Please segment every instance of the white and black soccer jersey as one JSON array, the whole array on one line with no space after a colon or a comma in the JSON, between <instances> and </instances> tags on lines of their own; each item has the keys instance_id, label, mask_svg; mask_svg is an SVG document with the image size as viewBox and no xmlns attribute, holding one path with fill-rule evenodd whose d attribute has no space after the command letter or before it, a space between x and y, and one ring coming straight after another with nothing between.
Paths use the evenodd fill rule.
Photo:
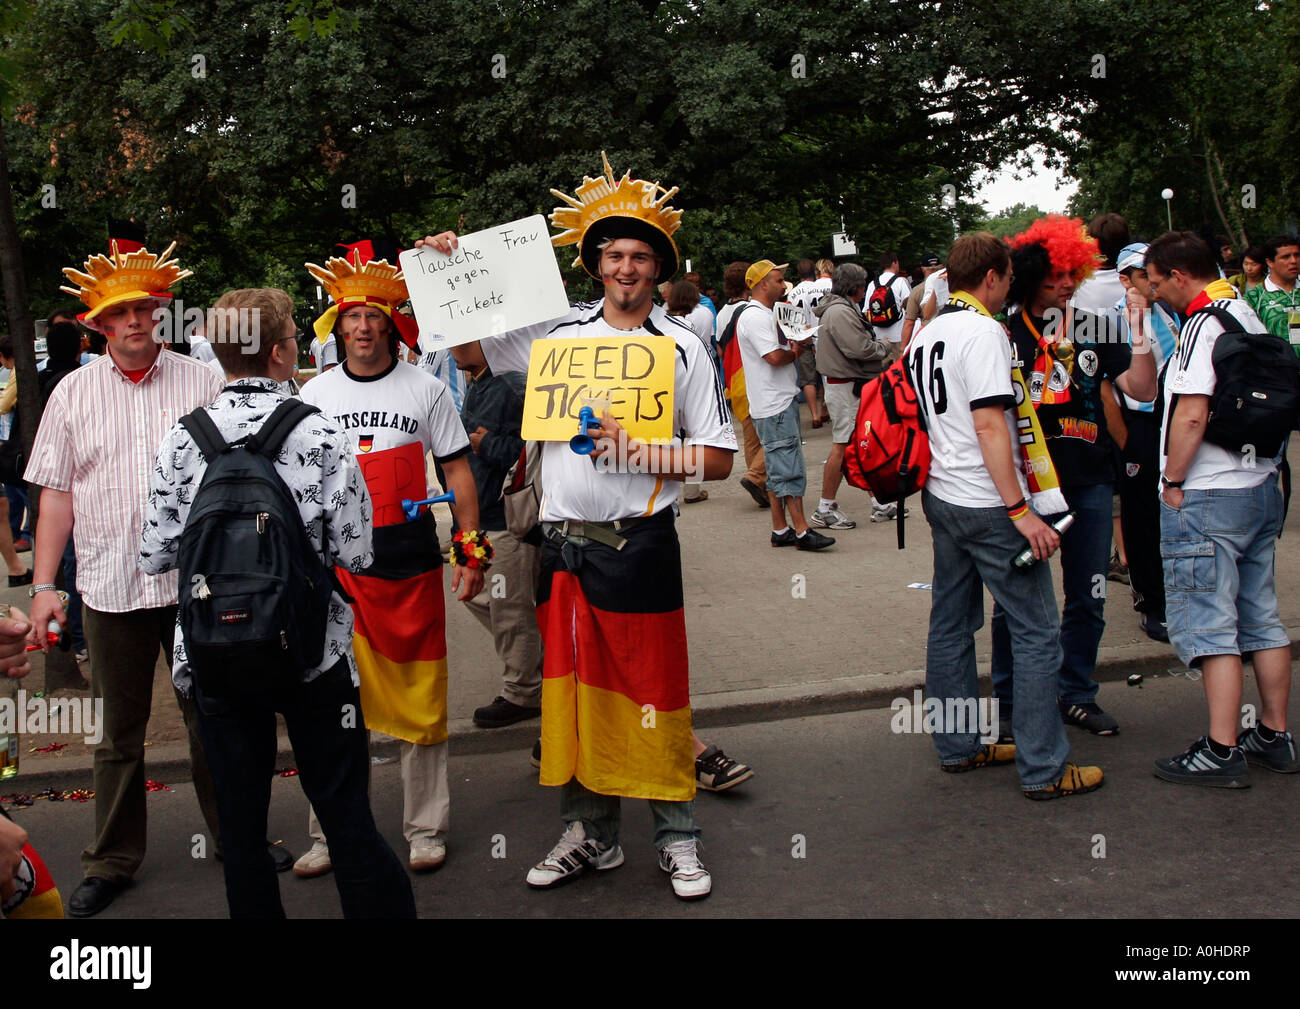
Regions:
<instances>
[{"instance_id":1,"label":"white and black soccer jersey","mask_svg":"<svg viewBox=\"0 0 1300 1009\"><path fill-rule=\"evenodd\" d=\"M1165 399L1160 442L1160 473L1165 474L1167 441L1172 399L1180 395L1211 395L1215 389L1215 374L1212 360L1214 345L1224 330L1223 324L1210 313L1193 313L1183 327L1176 352L1168 362L1164 384ZM1203 441L1183 481L1184 489L1204 490L1213 488L1244 489L1260 485L1277 470L1278 459L1247 458L1240 453ZM1218 299L1210 303L1233 314L1247 332L1266 333L1267 329L1244 299Z\"/></svg>"},{"instance_id":2,"label":"white and black soccer jersey","mask_svg":"<svg viewBox=\"0 0 1300 1009\"><path fill-rule=\"evenodd\" d=\"M786 297L789 302L806 310L810 319L814 319L812 311L824 296L832 290L832 282L830 278L824 277L809 281L802 281L791 289Z\"/></svg>"},{"instance_id":3,"label":"white and black soccer jersey","mask_svg":"<svg viewBox=\"0 0 1300 1009\"><path fill-rule=\"evenodd\" d=\"M673 337L676 347L674 398L673 445L698 445L735 451L738 446L716 370L696 333L656 305L640 329L628 332L611 327L603 317L603 301L576 305L566 317L483 340L480 347L492 372L527 371L532 345L536 339L611 337L619 338L647 334ZM546 442L543 447L541 475L543 495L539 517L545 521L610 521L656 514L677 504L681 483L649 474L620 473L594 468L589 457L574 453L566 442Z\"/></svg>"},{"instance_id":4,"label":"white and black soccer jersey","mask_svg":"<svg viewBox=\"0 0 1300 1009\"><path fill-rule=\"evenodd\" d=\"M445 384L413 365L394 360L387 370L375 376L356 376L348 370L347 363L309 381L302 389L301 398L335 420L353 445L373 500L376 527L405 520L399 503L404 497L415 501L425 496L424 454L430 451L438 462L448 462L470 451L468 438Z\"/></svg>"},{"instance_id":5,"label":"white and black soccer jersey","mask_svg":"<svg viewBox=\"0 0 1300 1009\"><path fill-rule=\"evenodd\" d=\"M338 364L337 337L331 332L323 343L319 339L312 337L309 348L309 354L315 367L322 372L327 367Z\"/></svg>"},{"instance_id":6,"label":"white and black soccer jersey","mask_svg":"<svg viewBox=\"0 0 1300 1009\"><path fill-rule=\"evenodd\" d=\"M1029 496L1019 461L1010 342L1000 323L974 311L959 310L940 313L914 338L905 358L925 416L932 457L926 488L947 503L968 508L1001 507L1004 503L987 469L975 431L972 410L995 405L1004 408L1010 439L1011 460L1025 496Z\"/></svg>"}]
</instances>

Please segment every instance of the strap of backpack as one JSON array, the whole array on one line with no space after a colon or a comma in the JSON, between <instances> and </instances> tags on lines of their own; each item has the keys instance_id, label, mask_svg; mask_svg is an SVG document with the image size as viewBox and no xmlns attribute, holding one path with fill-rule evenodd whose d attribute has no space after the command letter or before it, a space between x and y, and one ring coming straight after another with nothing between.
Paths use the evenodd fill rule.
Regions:
<instances>
[{"instance_id":1,"label":"strap of backpack","mask_svg":"<svg viewBox=\"0 0 1300 1009\"><path fill-rule=\"evenodd\" d=\"M319 412L318 408L297 399L289 398L280 404L264 422L260 430L247 440L247 448L268 458L274 460L281 446L291 431L307 416Z\"/></svg>"},{"instance_id":2,"label":"strap of backpack","mask_svg":"<svg viewBox=\"0 0 1300 1009\"><path fill-rule=\"evenodd\" d=\"M1209 304L1191 314L1193 317L1197 315L1206 314L1210 315L1220 322L1225 332L1245 332L1241 322L1232 313L1225 309L1211 304Z\"/></svg>"},{"instance_id":3,"label":"strap of backpack","mask_svg":"<svg viewBox=\"0 0 1300 1009\"><path fill-rule=\"evenodd\" d=\"M219 456L227 450L229 446L205 408L200 407L181 418L180 422L191 435L209 465Z\"/></svg>"}]
</instances>

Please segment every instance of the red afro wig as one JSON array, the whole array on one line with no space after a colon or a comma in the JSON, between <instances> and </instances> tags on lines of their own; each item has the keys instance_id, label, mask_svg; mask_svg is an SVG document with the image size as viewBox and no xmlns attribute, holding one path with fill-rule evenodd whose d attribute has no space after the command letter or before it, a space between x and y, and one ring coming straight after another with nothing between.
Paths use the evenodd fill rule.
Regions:
<instances>
[{"instance_id":1,"label":"red afro wig","mask_svg":"<svg viewBox=\"0 0 1300 1009\"><path fill-rule=\"evenodd\" d=\"M1053 271L1069 271L1078 283L1093 274L1101 255L1098 242L1089 236L1082 220L1058 215L1049 215L1036 221L1025 231L1008 240L1014 250L1037 244L1046 250Z\"/></svg>"}]
</instances>

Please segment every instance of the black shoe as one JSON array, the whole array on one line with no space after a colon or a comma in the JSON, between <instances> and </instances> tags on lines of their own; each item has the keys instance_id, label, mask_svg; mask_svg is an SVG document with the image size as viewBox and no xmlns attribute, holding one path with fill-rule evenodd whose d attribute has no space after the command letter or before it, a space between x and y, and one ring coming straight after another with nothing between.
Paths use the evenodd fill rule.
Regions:
<instances>
[{"instance_id":1,"label":"black shoe","mask_svg":"<svg viewBox=\"0 0 1300 1009\"><path fill-rule=\"evenodd\" d=\"M810 527L803 536L796 536L795 545L799 550L818 551L833 545L837 541L832 537L827 536L818 532Z\"/></svg>"},{"instance_id":2,"label":"black shoe","mask_svg":"<svg viewBox=\"0 0 1300 1009\"><path fill-rule=\"evenodd\" d=\"M1058 704L1064 724L1080 727L1094 734L1104 736L1112 736L1120 733L1117 721L1094 703L1080 704L1067 704L1063 701Z\"/></svg>"},{"instance_id":3,"label":"black shoe","mask_svg":"<svg viewBox=\"0 0 1300 1009\"><path fill-rule=\"evenodd\" d=\"M33 580L33 572L30 567L23 575L8 575L8 586L11 588L32 584Z\"/></svg>"},{"instance_id":4,"label":"black shoe","mask_svg":"<svg viewBox=\"0 0 1300 1009\"><path fill-rule=\"evenodd\" d=\"M1153 640L1164 643L1170 642L1166 621L1149 614L1139 614L1139 627Z\"/></svg>"},{"instance_id":5,"label":"black shoe","mask_svg":"<svg viewBox=\"0 0 1300 1009\"><path fill-rule=\"evenodd\" d=\"M541 766L542 748L541 739L539 738L534 745L530 757L530 762L532 766L540 770Z\"/></svg>"},{"instance_id":6,"label":"black shoe","mask_svg":"<svg viewBox=\"0 0 1300 1009\"><path fill-rule=\"evenodd\" d=\"M498 695L489 705L476 709L472 715L475 726L486 729L504 727L521 721L540 716L540 707L526 707L517 705Z\"/></svg>"},{"instance_id":7,"label":"black shoe","mask_svg":"<svg viewBox=\"0 0 1300 1009\"><path fill-rule=\"evenodd\" d=\"M268 842L268 847L273 861L275 872L280 873L288 871L294 866L295 858L291 851L281 842Z\"/></svg>"},{"instance_id":8,"label":"black shoe","mask_svg":"<svg viewBox=\"0 0 1300 1009\"><path fill-rule=\"evenodd\" d=\"M739 482L743 488L749 493L759 507L764 508L770 508L770 501L765 491L754 483L746 478L741 478Z\"/></svg>"},{"instance_id":9,"label":"black shoe","mask_svg":"<svg viewBox=\"0 0 1300 1009\"><path fill-rule=\"evenodd\" d=\"M774 547L783 547L795 545L798 538L793 528L787 527L785 531L781 533L773 531L771 535L771 545Z\"/></svg>"},{"instance_id":10,"label":"black shoe","mask_svg":"<svg viewBox=\"0 0 1300 1009\"><path fill-rule=\"evenodd\" d=\"M109 906L120 892L129 884L125 882L115 882L97 877L86 877L80 884L68 902L67 909L70 916L82 918L94 916Z\"/></svg>"}]
</instances>

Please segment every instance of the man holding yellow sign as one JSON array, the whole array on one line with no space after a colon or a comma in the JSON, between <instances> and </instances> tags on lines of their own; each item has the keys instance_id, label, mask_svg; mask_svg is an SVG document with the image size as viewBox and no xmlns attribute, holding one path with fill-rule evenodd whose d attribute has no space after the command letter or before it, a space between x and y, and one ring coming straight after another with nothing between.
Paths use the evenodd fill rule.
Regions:
<instances>
[{"instance_id":1,"label":"man holding yellow sign","mask_svg":"<svg viewBox=\"0 0 1300 1009\"><path fill-rule=\"evenodd\" d=\"M527 874L529 885L541 888L567 881L588 868L609 869L621 865L619 796L650 799L661 868L670 873L675 894L685 900L708 896L712 880L698 858L694 812L695 779L680 554L673 516L683 480L724 480L738 445L716 373L698 336L651 302L656 285L676 274L679 256L671 237L682 215L666 203L678 191L613 173L605 159L603 176L583 183L553 214L554 245L577 243L582 267L605 285L604 299L574 307L566 317L481 342L492 371L529 371L523 436L543 438L541 519L545 536L537 611L545 648L541 783L562 787L561 812L567 830L549 854ZM450 255L456 238L446 233L418 242Z\"/></svg>"}]
</instances>

